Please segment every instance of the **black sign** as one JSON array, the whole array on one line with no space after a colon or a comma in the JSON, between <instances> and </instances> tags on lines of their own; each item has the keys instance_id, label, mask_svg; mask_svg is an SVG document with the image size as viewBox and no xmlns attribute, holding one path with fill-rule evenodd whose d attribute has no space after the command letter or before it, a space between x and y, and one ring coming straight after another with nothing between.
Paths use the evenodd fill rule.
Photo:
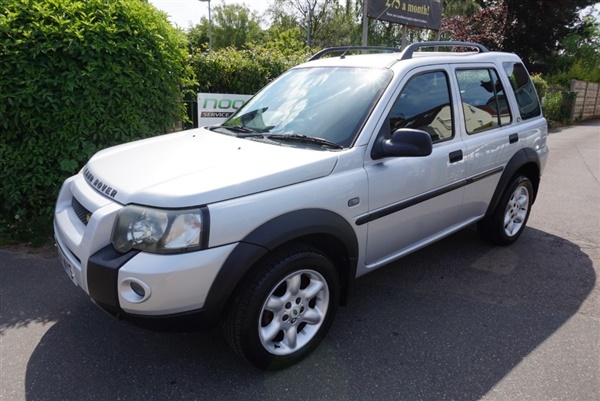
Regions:
<instances>
[{"instance_id":1,"label":"black sign","mask_svg":"<svg viewBox=\"0 0 600 401\"><path fill-rule=\"evenodd\" d=\"M388 21L406 25L436 30L439 30L442 16L442 0L364 0L368 2L368 10L367 14L369 18Z\"/></svg>"}]
</instances>

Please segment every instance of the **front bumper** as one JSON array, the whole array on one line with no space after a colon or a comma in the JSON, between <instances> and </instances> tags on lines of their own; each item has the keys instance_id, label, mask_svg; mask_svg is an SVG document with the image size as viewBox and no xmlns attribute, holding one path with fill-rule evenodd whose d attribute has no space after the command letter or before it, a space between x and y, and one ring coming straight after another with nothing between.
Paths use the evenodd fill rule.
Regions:
<instances>
[{"instance_id":1,"label":"front bumper","mask_svg":"<svg viewBox=\"0 0 600 401\"><path fill-rule=\"evenodd\" d=\"M65 245L57 230L56 241L67 273L73 282L85 290L96 303L111 313L117 315L127 314L155 316L175 314L202 309L211 286L217 274L231 252L235 248L235 244L190 253L165 255L152 254L134 251L121 255L110 245L100 250L81 263ZM140 286L144 291L140 295Z\"/></svg>"},{"instance_id":2,"label":"front bumper","mask_svg":"<svg viewBox=\"0 0 600 401\"><path fill-rule=\"evenodd\" d=\"M134 251L124 254L118 253L109 242L116 215L123 206L95 192L80 175L66 181L61 190L57 203L54 222L55 236L61 260L70 279L87 293L100 306L112 314L123 317L165 317L199 312L204 308L208 294L221 268L237 244L231 244L195 252L164 255ZM81 205L90 212L87 222L77 215L72 204Z\"/></svg>"}]
</instances>

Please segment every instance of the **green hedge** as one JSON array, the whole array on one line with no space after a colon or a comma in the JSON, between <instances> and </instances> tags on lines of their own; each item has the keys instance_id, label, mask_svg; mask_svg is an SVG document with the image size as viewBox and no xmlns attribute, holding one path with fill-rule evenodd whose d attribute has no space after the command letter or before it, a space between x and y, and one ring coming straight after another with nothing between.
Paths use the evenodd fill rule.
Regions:
<instances>
[{"instance_id":1,"label":"green hedge","mask_svg":"<svg viewBox=\"0 0 600 401\"><path fill-rule=\"evenodd\" d=\"M89 157L99 149L120 143L165 132L184 116L181 87L190 84L192 73L188 63L185 36L169 24L166 15L145 2L137 0L0 0L0 198L0 241L33 241L50 232L53 207L61 182L81 168Z\"/></svg>"},{"instance_id":2,"label":"green hedge","mask_svg":"<svg viewBox=\"0 0 600 401\"><path fill-rule=\"evenodd\" d=\"M307 53L301 52L287 55L283 55L281 51L259 46L250 46L246 49L240 50L232 48L221 49L213 52L196 54L191 58L191 64L199 84L196 91L208 93L254 94L273 79L290 68L307 60Z\"/></svg>"},{"instance_id":3,"label":"green hedge","mask_svg":"<svg viewBox=\"0 0 600 401\"><path fill-rule=\"evenodd\" d=\"M549 121L550 126L562 125L571 123L571 111L576 97L576 93L558 90L554 90L548 92L544 99L542 106L545 118Z\"/></svg>"}]
</instances>

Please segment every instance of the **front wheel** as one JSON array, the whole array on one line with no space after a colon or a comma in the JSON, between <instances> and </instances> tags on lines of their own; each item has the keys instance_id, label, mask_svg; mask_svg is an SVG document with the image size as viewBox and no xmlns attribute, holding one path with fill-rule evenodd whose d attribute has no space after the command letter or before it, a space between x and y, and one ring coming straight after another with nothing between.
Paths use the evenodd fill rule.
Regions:
<instances>
[{"instance_id":1,"label":"front wheel","mask_svg":"<svg viewBox=\"0 0 600 401\"><path fill-rule=\"evenodd\" d=\"M493 243L501 245L507 245L512 243L518 239L525 227L530 214L533 197L533 187L531 181L525 176L517 176L511 182L503 194L495 210L490 216L485 218L478 223L478 229L483 238Z\"/></svg>"},{"instance_id":2,"label":"front wheel","mask_svg":"<svg viewBox=\"0 0 600 401\"><path fill-rule=\"evenodd\" d=\"M318 345L329 329L339 304L339 279L336 269L327 257L314 248L306 246L294 246L282 249L269 256L258 267L256 274L241 288L240 293L230 306L224 325L226 338L234 350L254 365L263 369L278 369L291 365L306 356Z\"/></svg>"}]
</instances>

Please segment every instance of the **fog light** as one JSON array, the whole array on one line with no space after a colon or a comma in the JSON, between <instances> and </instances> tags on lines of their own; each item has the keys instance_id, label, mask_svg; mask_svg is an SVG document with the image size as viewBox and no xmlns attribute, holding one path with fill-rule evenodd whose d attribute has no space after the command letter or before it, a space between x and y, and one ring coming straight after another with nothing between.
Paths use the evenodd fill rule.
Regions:
<instances>
[{"instance_id":1,"label":"fog light","mask_svg":"<svg viewBox=\"0 0 600 401\"><path fill-rule=\"evenodd\" d=\"M131 289L138 295L143 298L144 296L145 298L145 291L143 287L139 284L137 282L133 282L133 280L130 284Z\"/></svg>"},{"instance_id":2,"label":"fog light","mask_svg":"<svg viewBox=\"0 0 600 401\"><path fill-rule=\"evenodd\" d=\"M119 285L119 294L121 299L126 301L130 303L138 304L144 302L150 298L151 294L151 290L148 284L143 281L136 278L129 277L122 280Z\"/></svg>"}]
</instances>

